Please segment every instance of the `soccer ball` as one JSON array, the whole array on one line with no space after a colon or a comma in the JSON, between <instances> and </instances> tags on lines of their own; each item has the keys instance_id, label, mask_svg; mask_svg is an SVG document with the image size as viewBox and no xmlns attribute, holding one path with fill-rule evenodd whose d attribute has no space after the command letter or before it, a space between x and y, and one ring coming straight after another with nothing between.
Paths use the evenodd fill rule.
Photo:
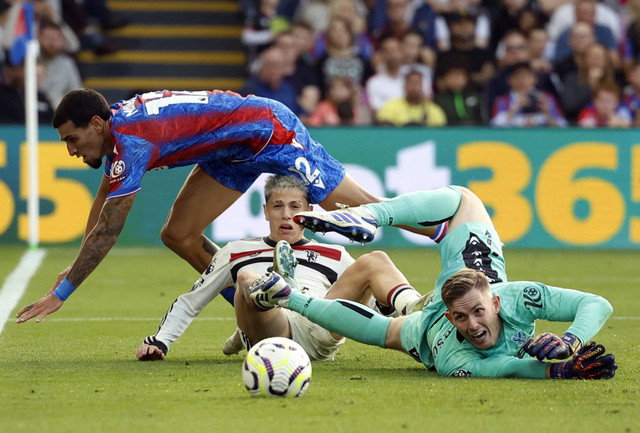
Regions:
<instances>
[{"instance_id":1,"label":"soccer ball","mask_svg":"<svg viewBox=\"0 0 640 433\"><path fill-rule=\"evenodd\" d=\"M252 396L285 397L289 396L298 397L303 395L308 388L311 378L312 369L309 357L299 344L290 339L282 337L271 337L261 341L249 350L243 363L242 376L245 386Z\"/></svg>"}]
</instances>

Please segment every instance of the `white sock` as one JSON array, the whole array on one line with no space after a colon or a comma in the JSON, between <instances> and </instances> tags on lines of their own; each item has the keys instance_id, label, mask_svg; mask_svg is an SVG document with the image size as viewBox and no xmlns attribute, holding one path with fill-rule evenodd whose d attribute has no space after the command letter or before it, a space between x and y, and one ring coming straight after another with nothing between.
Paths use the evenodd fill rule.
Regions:
<instances>
[{"instance_id":1,"label":"white sock","mask_svg":"<svg viewBox=\"0 0 640 433\"><path fill-rule=\"evenodd\" d=\"M395 287L388 293L387 300L390 305L392 305L402 315L406 314L407 307L412 305L419 301L422 295L412 287L406 284L402 284Z\"/></svg>"}]
</instances>

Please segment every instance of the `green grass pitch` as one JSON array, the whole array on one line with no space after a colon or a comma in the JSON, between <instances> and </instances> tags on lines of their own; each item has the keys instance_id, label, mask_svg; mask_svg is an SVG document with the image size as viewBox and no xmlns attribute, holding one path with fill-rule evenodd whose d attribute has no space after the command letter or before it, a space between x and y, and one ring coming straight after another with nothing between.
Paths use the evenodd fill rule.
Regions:
<instances>
[{"instance_id":1,"label":"green grass pitch","mask_svg":"<svg viewBox=\"0 0 640 433\"><path fill-rule=\"evenodd\" d=\"M220 347L235 328L233 311L222 298L215 299L174 346L164 362L138 362L133 354L143 337L153 333L171 301L190 288L197 276L187 264L164 248L116 248L62 309L38 324L33 321L18 325L10 318L0 336L0 432L267 432L395 432L399 431L530 432L640 432L640 278L639 253L634 251L589 251L505 250L510 280L535 280L558 286L575 288L603 295L614 305L614 315L595 338L615 354L620 367L615 378L609 381L571 381L441 378L403 354L347 341L334 362L314 362L311 386L301 399L251 398L241 382L241 356L224 357ZM435 249L395 249L388 253L418 289L424 293L431 287L440 267ZM73 260L77 248L52 247L16 309L43 296L59 272ZM0 278L1 282L18 262L25 248L1 246ZM542 322L536 330L562 333L567 324ZM355 257L368 250L354 246L350 250Z\"/></svg>"}]
</instances>

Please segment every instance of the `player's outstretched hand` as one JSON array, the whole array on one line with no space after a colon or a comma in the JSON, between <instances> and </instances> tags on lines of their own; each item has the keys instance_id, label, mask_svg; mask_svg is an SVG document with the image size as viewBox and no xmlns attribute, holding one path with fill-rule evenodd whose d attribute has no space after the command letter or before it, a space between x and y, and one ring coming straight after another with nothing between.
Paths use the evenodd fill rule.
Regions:
<instances>
[{"instance_id":1,"label":"player's outstretched hand","mask_svg":"<svg viewBox=\"0 0 640 433\"><path fill-rule=\"evenodd\" d=\"M65 303L52 294L48 294L47 296L32 304L25 306L16 314L17 323L22 323L27 321L34 317L38 316L36 322L41 322L47 315L56 311Z\"/></svg>"},{"instance_id":2,"label":"player's outstretched hand","mask_svg":"<svg viewBox=\"0 0 640 433\"><path fill-rule=\"evenodd\" d=\"M136 357L141 361L152 361L163 360L165 359L165 355L160 348L152 345L142 344L136 351Z\"/></svg>"},{"instance_id":3,"label":"player's outstretched hand","mask_svg":"<svg viewBox=\"0 0 640 433\"><path fill-rule=\"evenodd\" d=\"M580 340L570 333L566 333L561 337L549 332L545 332L529 340L523 345L523 350L532 357L536 356L538 360L566 359L573 355L581 346Z\"/></svg>"},{"instance_id":4,"label":"player's outstretched hand","mask_svg":"<svg viewBox=\"0 0 640 433\"><path fill-rule=\"evenodd\" d=\"M61 272L59 274L56 281L52 287L51 287L47 293L47 295L49 295L53 293L53 292L67 275L71 268L71 265L70 265Z\"/></svg>"},{"instance_id":5,"label":"player's outstretched hand","mask_svg":"<svg viewBox=\"0 0 640 433\"><path fill-rule=\"evenodd\" d=\"M560 363L551 364L549 372L552 379L609 379L613 378L618 367L613 354L605 354L605 347L594 342L589 342L576 353L571 360Z\"/></svg>"}]
</instances>

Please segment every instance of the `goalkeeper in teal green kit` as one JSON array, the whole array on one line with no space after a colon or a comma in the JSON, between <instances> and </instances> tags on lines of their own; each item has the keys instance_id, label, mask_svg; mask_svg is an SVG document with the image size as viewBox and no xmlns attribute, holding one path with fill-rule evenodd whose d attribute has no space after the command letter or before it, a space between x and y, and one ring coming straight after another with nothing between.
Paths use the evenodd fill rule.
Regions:
<instances>
[{"instance_id":1,"label":"goalkeeper in teal green kit","mask_svg":"<svg viewBox=\"0 0 640 433\"><path fill-rule=\"evenodd\" d=\"M426 298L422 311L391 319L351 301L312 298L291 288L276 274L267 274L253 284L251 298L256 305L265 309L277 306L288 308L299 313L329 330L363 343L404 351L443 376L608 379L613 377L617 368L614 356L606 353L604 346L589 342L601 328L613 311L610 303L600 296L528 281L508 282L501 242L488 214L479 198L466 188L451 186L432 191L405 194L384 202L328 212L304 212L296 215L295 222L315 231L335 231L361 243L372 240L379 225L398 225L422 228L432 227L441 258L442 270L436 282L433 294ZM549 333L535 334L536 319L572 322L562 337Z\"/></svg>"}]
</instances>

